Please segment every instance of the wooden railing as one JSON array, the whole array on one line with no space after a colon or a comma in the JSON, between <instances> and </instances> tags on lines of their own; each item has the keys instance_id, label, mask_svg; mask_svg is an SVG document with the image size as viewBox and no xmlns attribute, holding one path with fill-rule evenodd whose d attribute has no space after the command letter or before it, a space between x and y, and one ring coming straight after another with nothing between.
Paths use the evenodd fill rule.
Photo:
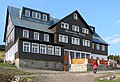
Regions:
<instances>
[{"instance_id":1,"label":"wooden railing","mask_svg":"<svg viewBox=\"0 0 120 82\"><path fill-rule=\"evenodd\" d=\"M87 59L83 58L81 59L73 59L71 60L71 64L94 64L92 63L96 60L94 59ZM98 64L102 64L107 65L108 63L108 61L106 60L97 60Z\"/></svg>"},{"instance_id":2,"label":"wooden railing","mask_svg":"<svg viewBox=\"0 0 120 82\"><path fill-rule=\"evenodd\" d=\"M85 64L85 59L84 58L82 59L72 59L71 63L74 64Z\"/></svg>"},{"instance_id":3,"label":"wooden railing","mask_svg":"<svg viewBox=\"0 0 120 82\"><path fill-rule=\"evenodd\" d=\"M94 64L92 63L96 60L94 59L88 59L88 63L90 64Z\"/></svg>"},{"instance_id":4,"label":"wooden railing","mask_svg":"<svg viewBox=\"0 0 120 82\"><path fill-rule=\"evenodd\" d=\"M100 60L100 64L102 64L107 65L108 63L108 61L106 60Z\"/></svg>"}]
</instances>

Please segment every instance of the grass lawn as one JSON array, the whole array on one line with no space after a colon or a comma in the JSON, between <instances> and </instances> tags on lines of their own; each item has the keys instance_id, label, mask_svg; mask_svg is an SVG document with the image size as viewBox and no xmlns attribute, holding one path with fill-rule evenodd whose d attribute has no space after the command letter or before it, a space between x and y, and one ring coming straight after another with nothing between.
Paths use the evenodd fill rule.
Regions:
<instances>
[{"instance_id":1,"label":"grass lawn","mask_svg":"<svg viewBox=\"0 0 120 82\"><path fill-rule=\"evenodd\" d=\"M0 61L0 67L7 67L16 68L16 66L12 64L5 63L1 63Z\"/></svg>"},{"instance_id":2,"label":"grass lawn","mask_svg":"<svg viewBox=\"0 0 120 82\"><path fill-rule=\"evenodd\" d=\"M0 51L0 59L4 59L4 57L5 51Z\"/></svg>"},{"instance_id":3,"label":"grass lawn","mask_svg":"<svg viewBox=\"0 0 120 82\"><path fill-rule=\"evenodd\" d=\"M11 82L11 81L14 78L14 76L19 76L19 75L31 75L31 73L26 72L22 71L15 67L14 65L11 64L7 64L7 63L0 63L0 82ZM23 78L23 80L26 80L27 78L26 77L25 78ZM20 81L20 82L27 82L27 81ZM29 81L29 82L32 82L32 81ZM29 79L29 78L28 78Z\"/></svg>"},{"instance_id":4,"label":"grass lawn","mask_svg":"<svg viewBox=\"0 0 120 82\"><path fill-rule=\"evenodd\" d=\"M106 81L108 80L99 81L101 80L97 80L94 82L120 82L120 78L119 78L115 80Z\"/></svg>"}]
</instances>

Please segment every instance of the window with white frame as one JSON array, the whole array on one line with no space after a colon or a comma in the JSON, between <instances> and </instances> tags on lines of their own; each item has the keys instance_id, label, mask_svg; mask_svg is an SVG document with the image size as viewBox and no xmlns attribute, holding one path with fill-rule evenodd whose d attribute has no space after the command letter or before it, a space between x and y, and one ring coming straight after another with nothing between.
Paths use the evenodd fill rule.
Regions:
<instances>
[{"instance_id":1,"label":"window with white frame","mask_svg":"<svg viewBox=\"0 0 120 82\"><path fill-rule=\"evenodd\" d=\"M64 35L59 35L59 42L69 43L68 42L68 36Z\"/></svg>"},{"instance_id":2,"label":"window with white frame","mask_svg":"<svg viewBox=\"0 0 120 82\"><path fill-rule=\"evenodd\" d=\"M40 13L36 13L36 17L37 19L41 19L41 14Z\"/></svg>"},{"instance_id":3,"label":"window with white frame","mask_svg":"<svg viewBox=\"0 0 120 82\"><path fill-rule=\"evenodd\" d=\"M79 26L73 25L72 26L72 30L75 31L79 32Z\"/></svg>"},{"instance_id":4,"label":"window with white frame","mask_svg":"<svg viewBox=\"0 0 120 82\"><path fill-rule=\"evenodd\" d=\"M39 40L39 33L38 32L34 32L34 38L35 40Z\"/></svg>"},{"instance_id":5,"label":"window with white frame","mask_svg":"<svg viewBox=\"0 0 120 82\"><path fill-rule=\"evenodd\" d=\"M81 57L81 56L79 52L76 52L76 59L82 58Z\"/></svg>"},{"instance_id":6,"label":"window with white frame","mask_svg":"<svg viewBox=\"0 0 120 82\"><path fill-rule=\"evenodd\" d=\"M102 52L103 51L105 51L105 45L101 45Z\"/></svg>"},{"instance_id":7,"label":"window with white frame","mask_svg":"<svg viewBox=\"0 0 120 82\"><path fill-rule=\"evenodd\" d=\"M46 21L47 21L47 15L45 14L43 14L43 20Z\"/></svg>"},{"instance_id":8,"label":"window with white frame","mask_svg":"<svg viewBox=\"0 0 120 82\"><path fill-rule=\"evenodd\" d=\"M92 43L92 49L94 49L94 43Z\"/></svg>"},{"instance_id":9,"label":"window with white frame","mask_svg":"<svg viewBox=\"0 0 120 82\"><path fill-rule=\"evenodd\" d=\"M78 20L78 16L75 12L74 14L74 19L77 20Z\"/></svg>"},{"instance_id":10,"label":"window with white frame","mask_svg":"<svg viewBox=\"0 0 120 82\"><path fill-rule=\"evenodd\" d=\"M49 42L49 35L48 34L44 34L44 41Z\"/></svg>"},{"instance_id":11,"label":"window with white frame","mask_svg":"<svg viewBox=\"0 0 120 82\"><path fill-rule=\"evenodd\" d=\"M26 8L25 12L25 16L30 17L30 10L27 10Z\"/></svg>"},{"instance_id":12,"label":"window with white frame","mask_svg":"<svg viewBox=\"0 0 120 82\"><path fill-rule=\"evenodd\" d=\"M54 46L50 45L48 45L48 48L47 53L50 55L54 55Z\"/></svg>"},{"instance_id":13,"label":"window with white frame","mask_svg":"<svg viewBox=\"0 0 120 82\"><path fill-rule=\"evenodd\" d=\"M26 52L30 52L30 42L23 42L23 51Z\"/></svg>"},{"instance_id":14,"label":"window with white frame","mask_svg":"<svg viewBox=\"0 0 120 82\"><path fill-rule=\"evenodd\" d=\"M89 34L89 30L86 28L82 28L82 33Z\"/></svg>"},{"instance_id":15,"label":"window with white frame","mask_svg":"<svg viewBox=\"0 0 120 82\"><path fill-rule=\"evenodd\" d=\"M61 56L61 47L57 46L55 46L55 55Z\"/></svg>"},{"instance_id":16,"label":"window with white frame","mask_svg":"<svg viewBox=\"0 0 120 82\"><path fill-rule=\"evenodd\" d=\"M32 14L33 19L34 18L41 19L41 14L33 11Z\"/></svg>"},{"instance_id":17,"label":"window with white frame","mask_svg":"<svg viewBox=\"0 0 120 82\"><path fill-rule=\"evenodd\" d=\"M35 53L39 53L39 44L37 43L32 43L32 52Z\"/></svg>"},{"instance_id":18,"label":"window with white frame","mask_svg":"<svg viewBox=\"0 0 120 82\"><path fill-rule=\"evenodd\" d=\"M85 39L83 39L83 46L90 47L90 41Z\"/></svg>"},{"instance_id":19,"label":"window with white frame","mask_svg":"<svg viewBox=\"0 0 120 82\"><path fill-rule=\"evenodd\" d=\"M36 12L33 11L32 13L32 17L35 18L36 18Z\"/></svg>"},{"instance_id":20,"label":"window with white frame","mask_svg":"<svg viewBox=\"0 0 120 82\"><path fill-rule=\"evenodd\" d=\"M40 44L40 53L42 54L46 54L46 45L44 44Z\"/></svg>"},{"instance_id":21,"label":"window with white frame","mask_svg":"<svg viewBox=\"0 0 120 82\"><path fill-rule=\"evenodd\" d=\"M69 29L69 24L64 22L61 22L61 28L68 29Z\"/></svg>"},{"instance_id":22,"label":"window with white frame","mask_svg":"<svg viewBox=\"0 0 120 82\"><path fill-rule=\"evenodd\" d=\"M80 45L80 39L78 38L73 37L71 38L72 40L72 44L79 45Z\"/></svg>"},{"instance_id":23,"label":"window with white frame","mask_svg":"<svg viewBox=\"0 0 120 82\"><path fill-rule=\"evenodd\" d=\"M99 50L100 50L100 45L98 44L96 44L96 49Z\"/></svg>"},{"instance_id":24,"label":"window with white frame","mask_svg":"<svg viewBox=\"0 0 120 82\"><path fill-rule=\"evenodd\" d=\"M23 37L28 38L29 38L29 31L27 30L23 30Z\"/></svg>"}]
</instances>

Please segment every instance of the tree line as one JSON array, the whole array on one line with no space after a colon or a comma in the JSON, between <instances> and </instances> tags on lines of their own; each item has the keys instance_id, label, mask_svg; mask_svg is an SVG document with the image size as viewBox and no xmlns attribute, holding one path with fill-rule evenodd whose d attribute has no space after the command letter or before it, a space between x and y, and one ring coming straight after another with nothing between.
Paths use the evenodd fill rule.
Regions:
<instances>
[{"instance_id":1,"label":"tree line","mask_svg":"<svg viewBox=\"0 0 120 82\"><path fill-rule=\"evenodd\" d=\"M118 64L120 64L120 55L109 55L108 58L109 59L117 61Z\"/></svg>"},{"instance_id":2,"label":"tree line","mask_svg":"<svg viewBox=\"0 0 120 82\"><path fill-rule=\"evenodd\" d=\"M5 45L0 45L0 51L5 51Z\"/></svg>"}]
</instances>

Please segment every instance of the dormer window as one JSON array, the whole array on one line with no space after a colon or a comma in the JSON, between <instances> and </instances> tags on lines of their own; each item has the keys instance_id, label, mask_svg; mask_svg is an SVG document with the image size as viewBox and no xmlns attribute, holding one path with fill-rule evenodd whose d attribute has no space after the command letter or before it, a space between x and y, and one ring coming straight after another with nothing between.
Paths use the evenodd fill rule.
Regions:
<instances>
[{"instance_id":1,"label":"dormer window","mask_svg":"<svg viewBox=\"0 0 120 82\"><path fill-rule=\"evenodd\" d=\"M25 16L30 17L30 10L25 10Z\"/></svg>"},{"instance_id":2,"label":"dormer window","mask_svg":"<svg viewBox=\"0 0 120 82\"><path fill-rule=\"evenodd\" d=\"M35 18L36 18L36 12L32 12L32 17Z\"/></svg>"},{"instance_id":3,"label":"dormer window","mask_svg":"<svg viewBox=\"0 0 120 82\"><path fill-rule=\"evenodd\" d=\"M41 14L36 12L32 12L32 17L37 19L41 19Z\"/></svg>"},{"instance_id":4,"label":"dormer window","mask_svg":"<svg viewBox=\"0 0 120 82\"><path fill-rule=\"evenodd\" d=\"M47 15L45 14L43 14L43 20L46 21L47 21Z\"/></svg>"},{"instance_id":5,"label":"dormer window","mask_svg":"<svg viewBox=\"0 0 120 82\"><path fill-rule=\"evenodd\" d=\"M41 19L41 15L42 14L38 13L36 14L36 18Z\"/></svg>"},{"instance_id":6,"label":"dormer window","mask_svg":"<svg viewBox=\"0 0 120 82\"><path fill-rule=\"evenodd\" d=\"M75 12L74 14L74 19L77 20L78 20L78 16Z\"/></svg>"}]
</instances>

